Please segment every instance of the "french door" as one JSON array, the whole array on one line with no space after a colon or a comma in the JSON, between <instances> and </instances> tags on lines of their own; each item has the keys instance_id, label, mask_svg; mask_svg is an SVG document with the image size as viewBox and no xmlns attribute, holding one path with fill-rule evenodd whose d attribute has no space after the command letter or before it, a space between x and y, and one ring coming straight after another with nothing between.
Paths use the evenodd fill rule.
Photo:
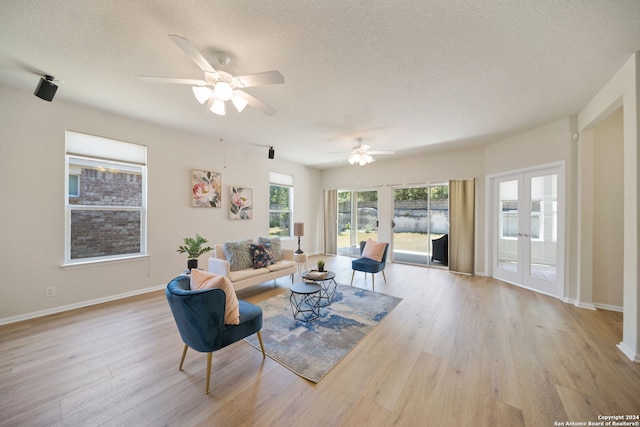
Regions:
<instances>
[{"instance_id":1,"label":"french door","mask_svg":"<svg viewBox=\"0 0 640 427\"><path fill-rule=\"evenodd\" d=\"M493 277L560 298L564 296L564 173L560 166L493 178L494 205L493 210Z\"/></svg>"}]
</instances>

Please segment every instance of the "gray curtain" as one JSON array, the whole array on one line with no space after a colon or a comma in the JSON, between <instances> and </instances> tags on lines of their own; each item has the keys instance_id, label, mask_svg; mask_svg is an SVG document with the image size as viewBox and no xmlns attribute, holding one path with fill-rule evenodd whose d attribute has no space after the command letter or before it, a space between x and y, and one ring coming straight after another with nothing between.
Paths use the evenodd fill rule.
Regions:
<instances>
[{"instance_id":1,"label":"gray curtain","mask_svg":"<svg viewBox=\"0 0 640 427\"><path fill-rule=\"evenodd\" d=\"M450 219L449 236L449 271L474 274L474 246L475 224L475 180L467 180L463 181L449 181L449 215Z\"/></svg>"},{"instance_id":2,"label":"gray curtain","mask_svg":"<svg viewBox=\"0 0 640 427\"><path fill-rule=\"evenodd\" d=\"M324 222L323 226L324 228L324 254L337 254L337 190L324 190L323 198Z\"/></svg>"}]
</instances>

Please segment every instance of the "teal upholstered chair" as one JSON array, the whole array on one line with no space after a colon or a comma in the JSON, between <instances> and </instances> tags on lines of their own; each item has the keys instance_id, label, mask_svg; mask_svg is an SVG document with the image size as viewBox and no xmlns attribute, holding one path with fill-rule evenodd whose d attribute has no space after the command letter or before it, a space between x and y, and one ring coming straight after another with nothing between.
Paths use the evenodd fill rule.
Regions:
<instances>
[{"instance_id":1,"label":"teal upholstered chair","mask_svg":"<svg viewBox=\"0 0 640 427\"><path fill-rule=\"evenodd\" d=\"M386 277L384 271L389 245L386 244L381 261L376 261L372 259L362 257L354 260L352 260L352 270L351 286L353 283L354 276L356 271L360 271L365 273L365 280L366 278L366 273L372 273L372 290L375 290L375 273L382 272L385 283L386 283ZM360 241L360 254L363 253L366 241Z\"/></svg>"},{"instance_id":2,"label":"teal upholstered chair","mask_svg":"<svg viewBox=\"0 0 640 427\"><path fill-rule=\"evenodd\" d=\"M175 278L166 287L166 296L181 337L185 345L179 367L181 371L188 347L197 351L207 353L207 368L205 392L209 394L209 388L211 372L212 352L216 351L255 333L258 337L263 355L265 357L264 347L260 331L262 327L262 308L239 299L240 325L225 325L224 320L226 297L224 291L219 289L190 290L190 276L183 275Z\"/></svg>"}]
</instances>

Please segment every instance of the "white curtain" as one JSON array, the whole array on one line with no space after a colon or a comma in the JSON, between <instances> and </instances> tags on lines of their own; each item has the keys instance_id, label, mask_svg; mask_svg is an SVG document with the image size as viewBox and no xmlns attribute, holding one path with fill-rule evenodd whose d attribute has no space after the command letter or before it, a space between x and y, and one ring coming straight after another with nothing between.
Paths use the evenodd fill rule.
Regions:
<instances>
[{"instance_id":1,"label":"white curtain","mask_svg":"<svg viewBox=\"0 0 640 427\"><path fill-rule=\"evenodd\" d=\"M475 223L475 180L467 180L463 181L449 181L449 218L450 222L449 233L449 271L474 274L474 245Z\"/></svg>"},{"instance_id":2,"label":"white curtain","mask_svg":"<svg viewBox=\"0 0 640 427\"><path fill-rule=\"evenodd\" d=\"M324 209L324 254L337 254L337 190L324 190L323 199Z\"/></svg>"}]
</instances>

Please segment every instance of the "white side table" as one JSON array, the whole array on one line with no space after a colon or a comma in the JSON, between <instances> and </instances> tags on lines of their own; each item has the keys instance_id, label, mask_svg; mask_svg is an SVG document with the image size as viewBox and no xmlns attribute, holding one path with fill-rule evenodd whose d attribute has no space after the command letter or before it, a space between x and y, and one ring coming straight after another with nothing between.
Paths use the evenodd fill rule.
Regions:
<instances>
[{"instance_id":1,"label":"white side table","mask_svg":"<svg viewBox=\"0 0 640 427\"><path fill-rule=\"evenodd\" d=\"M297 264L298 272L299 273L302 271L306 271L307 269L307 255L306 253L302 253L300 254L294 253L294 260Z\"/></svg>"}]
</instances>

